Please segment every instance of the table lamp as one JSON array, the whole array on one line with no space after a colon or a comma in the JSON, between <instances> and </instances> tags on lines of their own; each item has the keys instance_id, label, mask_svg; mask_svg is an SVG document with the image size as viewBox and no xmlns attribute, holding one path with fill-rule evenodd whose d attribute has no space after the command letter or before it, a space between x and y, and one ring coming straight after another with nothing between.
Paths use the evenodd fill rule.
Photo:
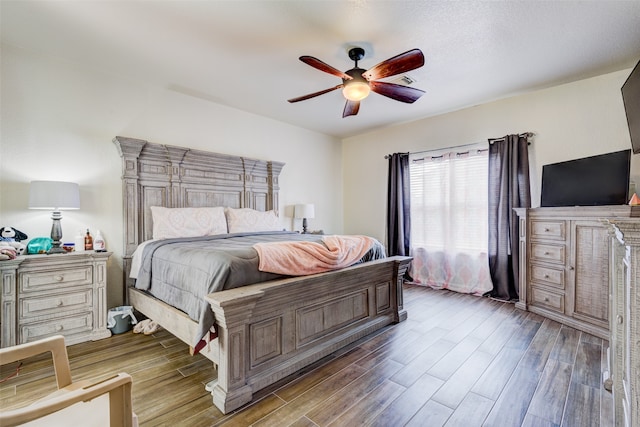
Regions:
<instances>
[{"instance_id":1,"label":"table lamp","mask_svg":"<svg viewBox=\"0 0 640 427\"><path fill-rule=\"evenodd\" d=\"M60 221L62 217L60 210L75 210L80 208L79 185L71 182L51 181L33 181L30 183L29 202L28 209L47 209L53 211L52 216L53 223L51 230L52 247L48 253L51 254L66 252L61 247L62 231Z\"/></svg>"},{"instance_id":2,"label":"table lamp","mask_svg":"<svg viewBox=\"0 0 640 427\"><path fill-rule=\"evenodd\" d=\"M314 218L315 213L313 204L296 204L294 210L294 218L302 218L303 220L302 224L303 228L302 234L307 234L307 218Z\"/></svg>"}]
</instances>

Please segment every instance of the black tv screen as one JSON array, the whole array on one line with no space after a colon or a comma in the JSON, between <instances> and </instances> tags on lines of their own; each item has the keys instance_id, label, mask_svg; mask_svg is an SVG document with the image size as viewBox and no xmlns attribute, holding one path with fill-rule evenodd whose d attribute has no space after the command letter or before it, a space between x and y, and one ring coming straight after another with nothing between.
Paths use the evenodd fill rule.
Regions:
<instances>
[{"instance_id":1,"label":"black tv screen","mask_svg":"<svg viewBox=\"0 0 640 427\"><path fill-rule=\"evenodd\" d=\"M541 206L545 207L562 206L584 206L619 205L628 203L630 165L631 149L552 164L544 165L542 173Z\"/></svg>"},{"instance_id":2,"label":"black tv screen","mask_svg":"<svg viewBox=\"0 0 640 427\"><path fill-rule=\"evenodd\" d=\"M622 96L626 114L630 134L633 153L640 153L640 63L639 61L621 88Z\"/></svg>"}]
</instances>

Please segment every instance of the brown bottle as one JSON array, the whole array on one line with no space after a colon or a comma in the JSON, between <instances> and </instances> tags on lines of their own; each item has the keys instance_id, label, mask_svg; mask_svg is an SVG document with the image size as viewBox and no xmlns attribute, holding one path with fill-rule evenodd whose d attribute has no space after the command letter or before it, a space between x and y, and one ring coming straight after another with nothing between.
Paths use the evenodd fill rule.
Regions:
<instances>
[{"instance_id":1,"label":"brown bottle","mask_svg":"<svg viewBox=\"0 0 640 427\"><path fill-rule=\"evenodd\" d=\"M87 232L84 239L84 243L85 251L88 251L93 250L93 239L89 231L89 229L87 229Z\"/></svg>"}]
</instances>

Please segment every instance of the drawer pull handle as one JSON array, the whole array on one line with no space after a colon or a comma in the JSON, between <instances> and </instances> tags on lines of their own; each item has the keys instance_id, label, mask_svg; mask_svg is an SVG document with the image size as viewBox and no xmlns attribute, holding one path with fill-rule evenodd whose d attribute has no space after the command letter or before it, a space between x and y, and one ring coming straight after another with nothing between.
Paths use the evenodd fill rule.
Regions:
<instances>
[{"instance_id":1,"label":"drawer pull handle","mask_svg":"<svg viewBox=\"0 0 640 427\"><path fill-rule=\"evenodd\" d=\"M63 281L64 280L64 276L60 275L59 275L55 277L55 280L59 282Z\"/></svg>"},{"instance_id":2,"label":"drawer pull handle","mask_svg":"<svg viewBox=\"0 0 640 427\"><path fill-rule=\"evenodd\" d=\"M63 326L61 325L57 325L56 327L56 331L61 331L63 330Z\"/></svg>"},{"instance_id":3,"label":"drawer pull handle","mask_svg":"<svg viewBox=\"0 0 640 427\"><path fill-rule=\"evenodd\" d=\"M64 303L62 300L59 300L57 304L57 306L61 307L62 305L63 307Z\"/></svg>"},{"instance_id":4,"label":"drawer pull handle","mask_svg":"<svg viewBox=\"0 0 640 427\"><path fill-rule=\"evenodd\" d=\"M545 279L548 279L549 277L548 273L547 275L546 273L544 276Z\"/></svg>"},{"instance_id":5,"label":"drawer pull handle","mask_svg":"<svg viewBox=\"0 0 640 427\"><path fill-rule=\"evenodd\" d=\"M549 228L545 228L544 230L545 232L549 232L551 230Z\"/></svg>"},{"instance_id":6,"label":"drawer pull handle","mask_svg":"<svg viewBox=\"0 0 640 427\"><path fill-rule=\"evenodd\" d=\"M550 255L550 254L547 250L546 252L545 250L544 255Z\"/></svg>"},{"instance_id":7,"label":"drawer pull handle","mask_svg":"<svg viewBox=\"0 0 640 427\"><path fill-rule=\"evenodd\" d=\"M623 322L623 317L621 315L617 315L616 319L617 323L621 325Z\"/></svg>"},{"instance_id":8,"label":"drawer pull handle","mask_svg":"<svg viewBox=\"0 0 640 427\"><path fill-rule=\"evenodd\" d=\"M547 297L545 297L544 300L545 302L549 302L549 298Z\"/></svg>"}]
</instances>

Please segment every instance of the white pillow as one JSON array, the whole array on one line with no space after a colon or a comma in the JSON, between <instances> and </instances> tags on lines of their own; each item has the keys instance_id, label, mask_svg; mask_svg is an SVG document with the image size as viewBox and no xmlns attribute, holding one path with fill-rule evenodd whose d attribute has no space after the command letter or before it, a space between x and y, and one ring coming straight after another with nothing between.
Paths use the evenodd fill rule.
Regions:
<instances>
[{"instance_id":1,"label":"white pillow","mask_svg":"<svg viewBox=\"0 0 640 427\"><path fill-rule=\"evenodd\" d=\"M226 213L228 229L229 233L249 232L272 231L277 231L282 230L279 219L276 213L272 210L265 212L258 211L250 208L240 208L242 209L226 208Z\"/></svg>"},{"instance_id":2,"label":"white pillow","mask_svg":"<svg viewBox=\"0 0 640 427\"><path fill-rule=\"evenodd\" d=\"M181 208L169 208L153 206L151 207L153 226L153 239L162 239L186 237L195 237L222 234L227 234L227 225L223 207Z\"/></svg>"}]
</instances>

